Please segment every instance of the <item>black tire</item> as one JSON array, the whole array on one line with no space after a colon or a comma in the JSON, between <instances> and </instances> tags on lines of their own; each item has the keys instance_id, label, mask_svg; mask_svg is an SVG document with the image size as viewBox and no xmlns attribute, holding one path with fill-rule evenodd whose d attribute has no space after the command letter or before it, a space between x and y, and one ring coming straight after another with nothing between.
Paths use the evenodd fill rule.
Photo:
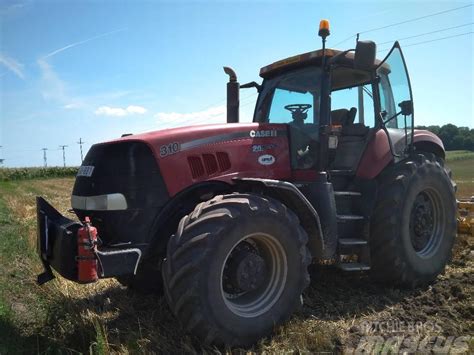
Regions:
<instances>
[{"instance_id":1,"label":"black tire","mask_svg":"<svg viewBox=\"0 0 474 355\"><path fill-rule=\"evenodd\" d=\"M398 285L408 287L422 286L431 283L444 269L446 264L450 259L456 232L456 203L454 186L447 171L445 170L443 160L429 153L416 155L389 168L378 178L378 193L375 210L371 220L370 246L371 266L371 273L374 279L392 285Z\"/></svg>"},{"instance_id":2,"label":"black tire","mask_svg":"<svg viewBox=\"0 0 474 355\"><path fill-rule=\"evenodd\" d=\"M266 197L247 194L216 195L212 200L198 204L192 213L181 220L176 235L171 238L168 245L167 256L163 266L163 275L166 297L171 309L186 329L208 343L246 346L271 333L274 326L288 319L297 308L301 306L301 294L310 282L307 268L311 261L310 253L306 246L308 238L295 214L278 201ZM244 245L254 246L270 271L261 280L259 288L242 293L223 290L230 285L226 276L235 257L231 251L237 252ZM222 279L227 279L224 287Z\"/></svg>"}]
</instances>

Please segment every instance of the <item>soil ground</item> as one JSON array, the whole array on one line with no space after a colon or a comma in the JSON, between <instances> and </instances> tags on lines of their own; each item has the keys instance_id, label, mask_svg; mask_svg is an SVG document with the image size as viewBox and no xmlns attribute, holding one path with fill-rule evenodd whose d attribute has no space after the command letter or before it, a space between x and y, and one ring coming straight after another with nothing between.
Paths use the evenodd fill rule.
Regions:
<instances>
[{"instance_id":1,"label":"soil ground","mask_svg":"<svg viewBox=\"0 0 474 355\"><path fill-rule=\"evenodd\" d=\"M73 179L51 179L0 183L0 343L0 354L12 353L87 352L93 353L180 352L340 352L349 353L365 344L368 351L415 351L422 352L451 343L451 350L474 352L474 250L474 237L465 235L458 235L451 263L433 285L422 289L410 290L382 287L372 283L367 275L345 274L329 267L315 266L311 268L312 283L304 295L305 306L288 323L275 329L274 335L247 349L203 347L198 340L185 333L170 312L164 299L150 295L146 296L134 294L113 280L102 280L92 285L79 285L59 278L41 287L35 285L35 276L42 269L34 250L36 231L35 196L42 195L66 215ZM454 176L464 196L474 195L473 160L468 165L465 161L453 162ZM456 176L457 169L461 171L460 177Z\"/></svg>"}]
</instances>

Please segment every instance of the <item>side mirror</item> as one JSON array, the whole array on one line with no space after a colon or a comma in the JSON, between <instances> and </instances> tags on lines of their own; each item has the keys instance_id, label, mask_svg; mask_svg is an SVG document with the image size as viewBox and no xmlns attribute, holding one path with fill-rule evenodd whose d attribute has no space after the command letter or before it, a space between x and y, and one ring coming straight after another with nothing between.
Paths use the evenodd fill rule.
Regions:
<instances>
[{"instance_id":1,"label":"side mirror","mask_svg":"<svg viewBox=\"0 0 474 355\"><path fill-rule=\"evenodd\" d=\"M262 86L256 82L254 81L247 83L239 86L243 89L255 87L256 88L258 93L260 93L262 89Z\"/></svg>"},{"instance_id":2,"label":"side mirror","mask_svg":"<svg viewBox=\"0 0 474 355\"><path fill-rule=\"evenodd\" d=\"M405 100L407 101L403 101L397 105L400 107L401 111L400 113L404 116L408 116L413 114L413 102L410 100Z\"/></svg>"},{"instance_id":3,"label":"side mirror","mask_svg":"<svg viewBox=\"0 0 474 355\"><path fill-rule=\"evenodd\" d=\"M354 68L357 69L368 70L372 69L375 62L376 54L376 44L372 41L358 41L356 47L354 59Z\"/></svg>"}]
</instances>

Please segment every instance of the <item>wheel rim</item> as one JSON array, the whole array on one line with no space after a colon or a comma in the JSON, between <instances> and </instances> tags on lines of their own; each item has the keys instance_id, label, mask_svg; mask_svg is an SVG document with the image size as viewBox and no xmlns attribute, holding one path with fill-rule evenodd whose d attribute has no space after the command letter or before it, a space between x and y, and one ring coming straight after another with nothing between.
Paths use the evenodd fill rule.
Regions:
<instances>
[{"instance_id":1,"label":"wheel rim","mask_svg":"<svg viewBox=\"0 0 474 355\"><path fill-rule=\"evenodd\" d=\"M416 196L410 215L410 235L411 243L415 251L419 256L426 257L432 256L436 252L441 240L445 222L444 219L444 208L440 196L436 190L430 189L425 189Z\"/></svg>"},{"instance_id":2,"label":"wheel rim","mask_svg":"<svg viewBox=\"0 0 474 355\"><path fill-rule=\"evenodd\" d=\"M221 291L223 299L226 305L233 313L246 318L256 317L268 311L278 300L285 287L288 269L286 254L283 247L279 241L271 235L263 233L255 233L243 237L234 245L227 255L221 271Z\"/></svg>"}]
</instances>

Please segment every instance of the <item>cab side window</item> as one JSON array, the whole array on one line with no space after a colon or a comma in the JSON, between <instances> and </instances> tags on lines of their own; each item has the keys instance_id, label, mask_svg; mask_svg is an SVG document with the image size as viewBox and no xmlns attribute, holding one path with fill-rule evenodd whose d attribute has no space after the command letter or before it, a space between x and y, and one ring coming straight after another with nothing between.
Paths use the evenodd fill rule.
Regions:
<instances>
[{"instance_id":1,"label":"cab side window","mask_svg":"<svg viewBox=\"0 0 474 355\"><path fill-rule=\"evenodd\" d=\"M333 91L331 94L331 110L333 111L341 109L351 110L351 108L357 109L354 123L361 123L369 127L374 127L375 123L373 103L372 89L370 85L362 85L360 86Z\"/></svg>"},{"instance_id":2,"label":"cab side window","mask_svg":"<svg viewBox=\"0 0 474 355\"><path fill-rule=\"evenodd\" d=\"M410 91L408 75L403 60L401 52L399 48L394 48L381 66L378 68L377 73L380 78L379 86L381 106L381 110L384 115L386 120L393 116L400 111L399 104L404 101L411 100L411 91ZM387 128L402 129L411 128L412 124L412 115L405 117L400 114L397 118L392 120L387 123Z\"/></svg>"}]
</instances>

